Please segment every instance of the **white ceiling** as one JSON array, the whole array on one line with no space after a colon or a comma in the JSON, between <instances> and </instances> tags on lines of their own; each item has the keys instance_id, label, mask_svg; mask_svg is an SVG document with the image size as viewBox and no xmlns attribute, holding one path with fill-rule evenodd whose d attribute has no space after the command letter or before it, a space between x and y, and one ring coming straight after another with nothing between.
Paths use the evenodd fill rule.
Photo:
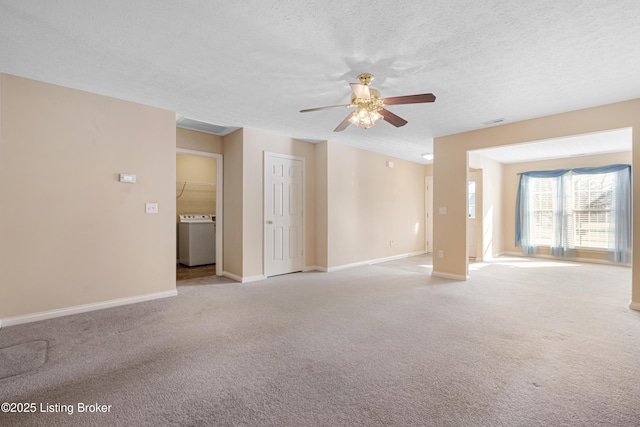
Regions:
<instances>
[{"instance_id":1,"label":"white ceiling","mask_svg":"<svg viewBox=\"0 0 640 427\"><path fill-rule=\"evenodd\" d=\"M507 123L640 97L640 3L636 0L546 0L542 1L484 0L351 1L337 0L244 0L235 2L202 0L59 0L0 0L0 71L176 111L177 115L226 127L250 127L305 140L331 140L422 163L421 154L432 150L432 138L485 127L482 123L501 118ZM386 97L431 92L437 96L436 103L392 106L388 109L410 121L401 129L384 122L366 131L352 126L342 133L331 132L348 113L342 108L302 114L299 109L349 103L350 84L363 71L377 76L372 84Z\"/></svg>"}]
</instances>

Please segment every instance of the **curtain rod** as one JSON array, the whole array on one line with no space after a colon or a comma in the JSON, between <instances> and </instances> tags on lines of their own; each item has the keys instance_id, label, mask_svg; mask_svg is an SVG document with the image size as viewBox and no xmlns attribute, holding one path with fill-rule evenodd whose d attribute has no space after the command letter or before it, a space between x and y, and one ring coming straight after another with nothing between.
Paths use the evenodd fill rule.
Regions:
<instances>
[{"instance_id":1,"label":"curtain rod","mask_svg":"<svg viewBox=\"0 0 640 427\"><path fill-rule=\"evenodd\" d=\"M615 167L620 167L624 166L627 167L631 167L631 165L629 164L614 164L610 165L603 166L587 167L583 167L571 168L565 169L569 172L571 172L575 170L586 169L595 169ZM523 173L532 172L548 172L546 171L527 171L523 172L517 172L516 175L522 175ZM558 170L565 170L561 168L559 169L555 169ZM549 170L552 171L554 170Z\"/></svg>"}]
</instances>

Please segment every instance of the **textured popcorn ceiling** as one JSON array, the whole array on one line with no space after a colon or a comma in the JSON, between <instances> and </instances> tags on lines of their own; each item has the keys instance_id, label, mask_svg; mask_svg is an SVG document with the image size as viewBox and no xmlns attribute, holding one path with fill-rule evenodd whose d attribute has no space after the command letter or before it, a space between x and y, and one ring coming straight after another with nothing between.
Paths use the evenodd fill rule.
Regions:
<instances>
[{"instance_id":1,"label":"textured popcorn ceiling","mask_svg":"<svg viewBox=\"0 0 640 427\"><path fill-rule=\"evenodd\" d=\"M331 140L423 163L420 153L431 152L433 137L486 127L481 123L500 118L511 122L640 97L640 4L637 0L485 1L450 0L446 1L242 0L234 2L203 0L59 0L0 0L0 71L172 110L179 115L221 126L250 127L305 140ZM301 114L299 109L349 103L350 84L363 71L376 75L373 84L385 97L431 92L438 96L434 104L389 106L389 110L410 121L405 127L397 129L384 122L366 131L352 126L340 134L331 132L347 114L346 108Z\"/></svg>"}]
</instances>

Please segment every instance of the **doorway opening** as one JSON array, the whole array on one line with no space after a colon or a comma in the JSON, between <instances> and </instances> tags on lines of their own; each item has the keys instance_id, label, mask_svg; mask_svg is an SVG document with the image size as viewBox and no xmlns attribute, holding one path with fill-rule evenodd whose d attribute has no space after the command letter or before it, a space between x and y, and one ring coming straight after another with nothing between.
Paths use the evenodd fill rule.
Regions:
<instances>
[{"instance_id":1,"label":"doorway opening","mask_svg":"<svg viewBox=\"0 0 640 427\"><path fill-rule=\"evenodd\" d=\"M223 231L222 164L222 155L178 148L176 152L176 281L221 275L223 268L223 255L222 251Z\"/></svg>"}]
</instances>

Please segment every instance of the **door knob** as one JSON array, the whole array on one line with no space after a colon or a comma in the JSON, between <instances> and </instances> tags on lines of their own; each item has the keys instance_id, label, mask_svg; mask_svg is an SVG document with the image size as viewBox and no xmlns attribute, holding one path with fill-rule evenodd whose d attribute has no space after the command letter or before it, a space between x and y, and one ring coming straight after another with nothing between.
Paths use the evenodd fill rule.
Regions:
<instances>
[{"instance_id":1,"label":"door knob","mask_svg":"<svg viewBox=\"0 0 640 427\"><path fill-rule=\"evenodd\" d=\"M273 224L273 221L272 220L268 220L267 223L268 224Z\"/></svg>"}]
</instances>

